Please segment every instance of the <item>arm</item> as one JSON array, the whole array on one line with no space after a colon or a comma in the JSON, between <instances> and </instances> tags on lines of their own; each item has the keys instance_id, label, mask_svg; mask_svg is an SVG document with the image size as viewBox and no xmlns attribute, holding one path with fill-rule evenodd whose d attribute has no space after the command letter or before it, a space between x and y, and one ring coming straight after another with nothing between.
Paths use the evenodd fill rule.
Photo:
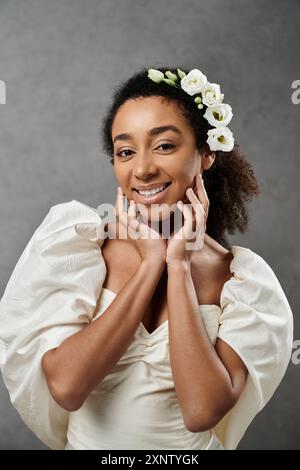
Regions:
<instances>
[{"instance_id":1,"label":"arm","mask_svg":"<svg viewBox=\"0 0 300 470\"><path fill-rule=\"evenodd\" d=\"M191 275L190 263L182 260L174 260L168 264L168 285L167 290L169 314L169 341L170 359L177 396L181 407L186 427L193 432L205 431L215 426L234 405L239 397L247 377L247 369L237 354L222 340L218 338L215 349L210 340L198 311L198 305L197 298Z\"/></svg>"},{"instance_id":2,"label":"arm","mask_svg":"<svg viewBox=\"0 0 300 470\"><path fill-rule=\"evenodd\" d=\"M123 287L117 296L102 315L80 331L63 341L59 347L48 351L44 355L42 359L42 365L47 381L50 392L57 403L64 408L70 411L74 411L80 408L89 394L94 388L109 372L125 352L153 295L154 291L164 269L165 263L154 258L154 262L148 259L142 260L137 270L132 277Z\"/></svg>"}]
</instances>

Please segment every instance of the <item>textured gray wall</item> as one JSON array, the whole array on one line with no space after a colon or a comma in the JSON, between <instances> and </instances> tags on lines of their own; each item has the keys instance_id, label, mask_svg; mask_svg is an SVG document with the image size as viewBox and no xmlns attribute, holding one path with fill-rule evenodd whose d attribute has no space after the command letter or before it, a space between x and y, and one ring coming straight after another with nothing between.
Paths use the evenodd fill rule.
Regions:
<instances>
[{"instance_id":1,"label":"textured gray wall","mask_svg":"<svg viewBox=\"0 0 300 470\"><path fill-rule=\"evenodd\" d=\"M21 252L51 206L59 202L75 199L96 207L102 202L114 203L116 186L112 168L102 152L98 139L99 125L114 86L142 66L151 66L156 63L202 69L210 80L221 84L227 102L232 105L234 116L230 127L253 165L263 190L262 196L251 205L252 221L248 233L231 236L232 243L248 247L260 254L271 265L286 293L295 316L295 338L300 338L298 314L300 303L299 274L299 130L300 106L291 103L291 83L300 77L299 55L300 5L298 1L218 0L158 1L100 0L0 0L0 79L7 83L7 103L0 106L0 179L0 261L1 265L0 288L2 292ZM299 383L300 366L291 362L286 377L268 405L254 420L240 445L239 449L286 449L299 447L300 422ZM6 389L0 382L0 449L40 449L45 448L24 425L11 405Z\"/></svg>"}]
</instances>

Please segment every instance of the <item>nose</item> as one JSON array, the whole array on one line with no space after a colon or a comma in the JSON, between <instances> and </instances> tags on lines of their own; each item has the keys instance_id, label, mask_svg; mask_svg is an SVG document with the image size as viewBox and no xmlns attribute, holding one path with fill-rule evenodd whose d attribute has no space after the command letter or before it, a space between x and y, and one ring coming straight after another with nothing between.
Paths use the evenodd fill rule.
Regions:
<instances>
[{"instance_id":1,"label":"nose","mask_svg":"<svg viewBox=\"0 0 300 470\"><path fill-rule=\"evenodd\" d=\"M144 180L148 179L157 174L158 169L151 153L146 151L140 151L137 155L136 153L135 161L134 172L133 170L134 176L138 179Z\"/></svg>"}]
</instances>

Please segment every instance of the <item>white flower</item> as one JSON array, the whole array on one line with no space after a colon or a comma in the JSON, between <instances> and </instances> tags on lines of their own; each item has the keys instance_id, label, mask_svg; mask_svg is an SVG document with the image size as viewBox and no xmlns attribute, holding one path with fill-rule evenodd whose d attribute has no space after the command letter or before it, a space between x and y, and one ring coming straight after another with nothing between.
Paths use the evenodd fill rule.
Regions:
<instances>
[{"instance_id":1,"label":"white flower","mask_svg":"<svg viewBox=\"0 0 300 470\"><path fill-rule=\"evenodd\" d=\"M181 80L181 88L191 96L202 91L207 82L207 78L201 71L197 69L193 69L183 78Z\"/></svg>"},{"instance_id":2,"label":"white flower","mask_svg":"<svg viewBox=\"0 0 300 470\"><path fill-rule=\"evenodd\" d=\"M227 127L233 116L232 109L230 105L223 103L224 95L220 90L219 84L208 82L207 77L198 69L191 70L188 74L177 68L178 77L174 74L170 70L166 71L165 76L161 71L154 69L148 69L148 77L156 83L164 82L169 85L175 87L180 88L191 96L198 94L202 94L193 99L199 110L206 106L207 108L203 116L213 128L207 131L207 142L211 151L231 151L234 146L234 140L232 132ZM180 80L180 87L177 81L179 76Z\"/></svg>"},{"instance_id":3,"label":"white flower","mask_svg":"<svg viewBox=\"0 0 300 470\"><path fill-rule=\"evenodd\" d=\"M159 83L163 80L164 76L164 75L161 71L154 69L150 68L149 70L148 68L148 78L149 78L154 81L154 82Z\"/></svg>"},{"instance_id":4,"label":"white flower","mask_svg":"<svg viewBox=\"0 0 300 470\"><path fill-rule=\"evenodd\" d=\"M210 150L215 151L221 150L222 151L231 151L233 148L234 144L234 140L232 132L226 127L219 127L207 131L208 137L207 142L210 148Z\"/></svg>"},{"instance_id":5,"label":"white flower","mask_svg":"<svg viewBox=\"0 0 300 470\"><path fill-rule=\"evenodd\" d=\"M207 83L203 89L201 93L202 95L202 101L204 105L208 106L212 106L216 104L221 102L222 95L221 93L219 84L211 83Z\"/></svg>"},{"instance_id":6,"label":"white flower","mask_svg":"<svg viewBox=\"0 0 300 470\"><path fill-rule=\"evenodd\" d=\"M233 115L231 106L227 104L220 103L213 106L211 106L207 108L203 117L208 121L211 126L216 127L226 127L231 120Z\"/></svg>"}]
</instances>

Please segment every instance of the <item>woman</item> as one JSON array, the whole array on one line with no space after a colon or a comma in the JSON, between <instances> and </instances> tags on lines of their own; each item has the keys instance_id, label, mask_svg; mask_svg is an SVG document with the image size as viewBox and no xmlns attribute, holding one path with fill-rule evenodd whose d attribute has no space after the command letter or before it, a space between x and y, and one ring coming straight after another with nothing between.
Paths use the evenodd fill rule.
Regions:
<instances>
[{"instance_id":1,"label":"woman","mask_svg":"<svg viewBox=\"0 0 300 470\"><path fill-rule=\"evenodd\" d=\"M37 228L17 264L1 300L0 327L2 374L13 404L29 428L51 449L235 449L254 416L266 405L284 376L292 350L293 322L291 309L274 272L264 259L249 248L229 245L225 232L245 231L248 221L247 203L259 190L252 168L242 155L228 127L232 112L217 84L210 83L200 70L164 69L143 69L118 88L102 127L104 147L111 159L119 186L115 209L116 221L106 223L98 211L75 200L53 206L41 225ZM128 212L123 203L130 201ZM178 214L183 216L178 228Z\"/></svg>"}]
</instances>

